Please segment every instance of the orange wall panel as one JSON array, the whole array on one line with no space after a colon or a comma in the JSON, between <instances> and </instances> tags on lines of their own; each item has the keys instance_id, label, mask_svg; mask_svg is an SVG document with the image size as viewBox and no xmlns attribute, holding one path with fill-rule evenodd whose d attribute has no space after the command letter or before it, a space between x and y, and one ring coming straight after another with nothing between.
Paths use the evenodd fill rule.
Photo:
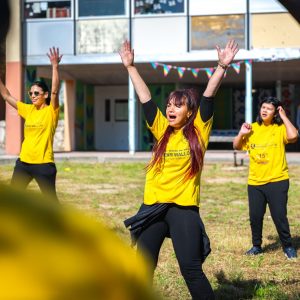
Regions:
<instances>
[{"instance_id":1,"label":"orange wall panel","mask_svg":"<svg viewBox=\"0 0 300 300\"><path fill-rule=\"evenodd\" d=\"M20 151L22 139L22 120L18 115L17 110L12 107L8 104L6 104L6 154L18 155ZM6 86L10 92L12 96L13 96L19 100L22 100L22 66L21 62L8 62L6 65Z\"/></svg>"},{"instance_id":2,"label":"orange wall panel","mask_svg":"<svg viewBox=\"0 0 300 300\"><path fill-rule=\"evenodd\" d=\"M252 15L252 44L253 48L298 48L300 47L300 25L290 14L286 13L275 13L271 14L256 14Z\"/></svg>"}]
</instances>

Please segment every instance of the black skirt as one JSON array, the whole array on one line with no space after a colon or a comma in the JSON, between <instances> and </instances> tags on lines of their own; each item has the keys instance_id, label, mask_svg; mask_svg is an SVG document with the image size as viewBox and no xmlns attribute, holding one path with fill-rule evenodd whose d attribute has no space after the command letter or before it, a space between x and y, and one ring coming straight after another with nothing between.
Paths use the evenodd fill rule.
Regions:
<instances>
[{"instance_id":1,"label":"black skirt","mask_svg":"<svg viewBox=\"0 0 300 300\"><path fill-rule=\"evenodd\" d=\"M140 235L143 231L145 229L154 222L160 217L166 213L170 206L174 206L176 204L162 203L155 203L157 204L150 205L142 204L137 214L129 218L124 221L126 228L130 227L129 228L131 236L132 246L134 246ZM211 251L209 238L205 230L205 227L200 215L199 215L203 241L202 258L203 263ZM167 237L171 237L168 234Z\"/></svg>"}]
</instances>

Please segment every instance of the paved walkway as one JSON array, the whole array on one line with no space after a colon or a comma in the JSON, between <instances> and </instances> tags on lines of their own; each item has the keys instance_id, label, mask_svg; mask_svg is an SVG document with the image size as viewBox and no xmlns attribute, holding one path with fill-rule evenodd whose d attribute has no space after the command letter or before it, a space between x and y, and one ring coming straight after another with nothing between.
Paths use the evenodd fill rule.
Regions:
<instances>
[{"instance_id":1,"label":"paved walkway","mask_svg":"<svg viewBox=\"0 0 300 300\"><path fill-rule=\"evenodd\" d=\"M91 163L102 162L116 162L139 161L143 162L149 160L151 156L151 152L137 152L134 154L130 154L127 152L99 152L83 151L81 152L77 151L72 152L55 152L55 161L89 162ZM234 150L208 150L205 155L205 161L210 162L230 162L234 164ZM18 156L10 155L6 155L4 151L0 151L0 164L10 163L14 163ZM300 164L300 152L287 152L287 159L288 163L295 164ZM239 152L239 150L236 154L236 163L239 164L241 163L241 159L243 159L244 163L248 164L248 158L245 152Z\"/></svg>"}]
</instances>

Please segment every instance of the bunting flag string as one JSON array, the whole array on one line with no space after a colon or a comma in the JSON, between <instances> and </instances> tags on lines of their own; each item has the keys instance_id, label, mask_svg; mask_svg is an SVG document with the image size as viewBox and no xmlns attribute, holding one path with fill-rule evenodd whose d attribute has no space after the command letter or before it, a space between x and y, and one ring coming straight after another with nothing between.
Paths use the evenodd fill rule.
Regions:
<instances>
[{"instance_id":1,"label":"bunting flag string","mask_svg":"<svg viewBox=\"0 0 300 300\"><path fill-rule=\"evenodd\" d=\"M200 70L200 68L191 68L191 71L194 77L197 78L198 76L198 74Z\"/></svg>"},{"instance_id":2,"label":"bunting flag string","mask_svg":"<svg viewBox=\"0 0 300 300\"><path fill-rule=\"evenodd\" d=\"M239 74L240 70L240 63L232 63L231 66L233 67L237 74Z\"/></svg>"},{"instance_id":3,"label":"bunting flag string","mask_svg":"<svg viewBox=\"0 0 300 300\"><path fill-rule=\"evenodd\" d=\"M158 64L155 62L151 62L152 67L155 69L157 69Z\"/></svg>"},{"instance_id":4,"label":"bunting flag string","mask_svg":"<svg viewBox=\"0 0 300 300\"><path fill-rule=\"evenodd\" d=\"M171 70L173 66L169 65L163 65L164 76L167 76L170 70Z\"/></svg>"},{"instance_id":5,"label":"bunting flag string","mask_svg":"<svg viewBox=\"0 0 300 300\"><path fill-rule=\"evenodd\" d=\"M205 68L206 73L209 79L210 79L210 78L212 75L214 71L214 68Z\"/></svg>"},{"instance_id":6,"label":"bunting flag string","mask_svg":"<svg viewBox=\"0 0 300 300\"><path fill-rule=\"evenodd\" d=\"M245 60L245 64L247 68L250 67L251 63L252 65L252 60Z\"/></svg>"},{"instance_id":7,"label":"bunting flag string","mask_svg":"<svg viewBox=\"0 0 300 300\"><path fill-rule=\"evenodd\" d=\"M163 73L165 77L170 73L171 69L173 69L177 70L178 75L180 79L184 76L185 71L190 71L195 78L199 77L199 72L202 71L206 72L206 75L210 78L215 70L216 68L217 67L199 68L194 68L178 66L169 65L161 63L155 62L151 62L152 67L157 70L160 65L163 69ZM244 60L246 61L241 61L230 64L229 67L232 67L238 75L240 72L241 64L244 63L247 65L252 64L252 60ZM226 77L227 71L228 71L227 69L224 76Z\"/></svg>"},{"instance_id":8,"label":"bunting flag string","mask_svg":"<svg viewBox=\"0 0 300 300\"><path fill-rule=\"evenodd\" d=\"M186 69L187 68L181 67L177 67L178 74L180 78L182 78Z\"/></svg>"}]
</instances>

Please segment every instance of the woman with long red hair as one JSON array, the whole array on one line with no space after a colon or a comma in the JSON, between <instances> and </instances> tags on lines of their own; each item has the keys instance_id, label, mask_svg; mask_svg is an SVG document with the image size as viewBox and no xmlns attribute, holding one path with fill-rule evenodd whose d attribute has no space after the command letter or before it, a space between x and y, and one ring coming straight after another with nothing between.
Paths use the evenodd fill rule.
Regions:
<instances>
[{"instance_id":1,"label":"woman with long red hair","mask_svg":"<svg viewBox=\"0 0 300 300\"><path fill-rule=\"evenodd\" d=\"M157 141L153 149L153 156L147 168L144 196L144 202L136 215L126 220L125 225L130 227L133 241L137 243L138 251L143 251L150 259L153 265L153 273L157 264L160 248L166 236L171 238L180 269L193 299L214 299L213 291L202 269L202 264L210 251L209 240L199 213L200 191L200 179L205 152L208 144L213 118L213 99L219 87L227 67L233 60L238 50L238 45L231 39L223 50L217 45L218 59L218 65L210 79L201 99L198 98L196 93L193 89L174 90L167 99L166 116L164 116L152 99L149 89L141 77L134 64L134 52L128 41L124 42L119 53L123 63L128 72L139 99L142 104L148 127Z\"/></svg>"}]
</instances>

